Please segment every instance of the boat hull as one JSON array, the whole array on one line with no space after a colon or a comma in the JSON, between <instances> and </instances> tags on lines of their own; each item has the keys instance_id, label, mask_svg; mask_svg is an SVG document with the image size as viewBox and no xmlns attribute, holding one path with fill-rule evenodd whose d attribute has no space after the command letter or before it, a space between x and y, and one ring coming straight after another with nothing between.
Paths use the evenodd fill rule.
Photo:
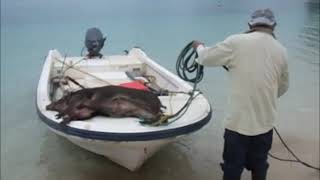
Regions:
<instances>
[{"instance_id":1,"label":"boat hull","mask_svg":"<svg viewBox=\"0 0 320 180\"><path fill-rule=\"evenodd\" d=\"M174 137L170 138L154 140L144 141L112 141L91 139L83 138L75 136L68 135L54 129L50 128L50 130L63 137L67 139L78 146L89 151L97 154L102 155L114 162L130 170L131 171L135 171L139 169L144 163L148 159L163 147L167 145L176 141L179 137Z\"/></svg>"}]
</instances>

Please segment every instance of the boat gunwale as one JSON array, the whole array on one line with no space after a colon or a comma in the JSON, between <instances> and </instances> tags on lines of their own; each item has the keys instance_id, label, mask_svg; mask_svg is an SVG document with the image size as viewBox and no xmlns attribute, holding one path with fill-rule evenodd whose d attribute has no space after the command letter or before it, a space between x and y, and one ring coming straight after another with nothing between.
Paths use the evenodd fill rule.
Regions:
<instances>
[{"instance_id":1,"label":"boat gunwale","mask_svg":"<svg viewBox=\"0 0 320 180\"><path fill-rule=\"evenodd\" d=\"M156 140L174 137L190 133L195 131L201 128L209 122L212 116L212 112L211 107L208 114L202 119L192 124L180 127L175 128L156 131L147 132L129 133L119 133L95 131L80 129L68 126L62 125L55 121L54 121L43 114L37 106L37 112L40 117L42 121L50 127L65 134L93 140L98 140L121 141L143 141Z\"/></svg>"}]
</instances>

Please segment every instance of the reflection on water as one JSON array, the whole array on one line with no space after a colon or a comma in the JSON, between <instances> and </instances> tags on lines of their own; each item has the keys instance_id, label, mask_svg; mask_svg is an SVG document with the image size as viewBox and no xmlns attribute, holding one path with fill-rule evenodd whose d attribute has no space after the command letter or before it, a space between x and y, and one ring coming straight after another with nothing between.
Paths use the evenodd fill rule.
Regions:
<instances>
[{"instance_id":1,"label":"reflection on water","mask_svg":"<svg viewBox=\"0 0 320 180\"><path fill-rule=\"evenodd\" d=\"M319 34L319 3L305 3L305 15L303 24L299 36L298 34L299 40L305 45L303 46L299 46L298 50L299 50L303 57L300 59L309 63L319 65Z\"/></svg>"},{"instance_id":2,"label":"reflection on water","mask_svg":"<svg viewBox=\"0 0 320 180\"><path fill-rule=\"evenodd\" d=\"M174 179L193 180L197 179L193 173L189 174L184 172L192 172L192 161L190 149L183 147L178 144L171 144L149 159L147 163L134 173L116 164L102 156L84 150L64 139L52 133L47 133L46 138L41 147L40 159L38 165L45 168L47 171L46 180L67 180L71 179L84 180L92 179L129 180L159 180ZM193 157L198 157L198 155L194 153ZM192 146L192 144L188 144L188 146Z\"/></svg>"}]
</instances>

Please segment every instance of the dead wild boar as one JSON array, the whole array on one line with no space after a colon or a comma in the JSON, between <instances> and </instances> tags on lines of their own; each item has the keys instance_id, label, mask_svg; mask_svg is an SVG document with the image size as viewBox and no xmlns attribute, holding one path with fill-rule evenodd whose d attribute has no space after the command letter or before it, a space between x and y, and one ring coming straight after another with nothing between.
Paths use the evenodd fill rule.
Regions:
<instances>
[{"instance_id":1,"label":"dead wild boar","mask_svg":"<svg viewBox=\"0 0 320 180\"><path fill-rule=\"evenodd\" d=\"M142 119L146 123L152 123L158 120L161 114L161 108L162 106L158 96L148 91L134 89L117 86L102 86L104 87L82 89L65 96L60 99L49 104L46 108L48 110L58 111L57 118L63 118L62 124L66 124L74 120L83 120L88 119L96 115L102 115L112 117L136 117Z\"/></svg>"}]
</instances>

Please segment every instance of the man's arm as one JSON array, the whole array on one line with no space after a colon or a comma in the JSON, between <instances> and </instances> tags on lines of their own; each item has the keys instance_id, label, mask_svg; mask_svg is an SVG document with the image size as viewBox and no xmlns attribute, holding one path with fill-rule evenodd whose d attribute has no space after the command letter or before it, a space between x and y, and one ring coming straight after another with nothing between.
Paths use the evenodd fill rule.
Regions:
<instances>
[{"instance_id":1,"label":"man's arm","mask_svg":"<svg viewBox=\"0 0 320 180\"><path fill-rule=\"evenodd\" d=\"M289 76L287 60L288 60L288 55L286 49L284 49L283 60L284 64L282 66L281 70L281 74L280 79L278 83L278 98L282 96L288 89L289 85Z\"/></svg>"},{"instance_id":2,"label":"man's arm","mask_svg":"<svg viewBox=\"0 0 320 180\"><path fill-rule=\"evenodd\" d=\"M278 97L280 97L285 93L286 93L289 87L289 78L288 67L287 63L285 63L283 68L279 82L278 89Z\"/></svg>"},{"instance_id":3,"label":"man's arm","mask_svg":"<svg viewBox=\"0 0 320 180\"><path fill-rule=\"evenodd\" d=\"M211 47L206 47L201 43L197 41L195 41L195 45L193 47L197 49L198 54L197 63L207 66L228 66L233 58L233 53L230 40L228 37L225 41L216 44L215 46Z\"/></svg>"}]
</instances>

